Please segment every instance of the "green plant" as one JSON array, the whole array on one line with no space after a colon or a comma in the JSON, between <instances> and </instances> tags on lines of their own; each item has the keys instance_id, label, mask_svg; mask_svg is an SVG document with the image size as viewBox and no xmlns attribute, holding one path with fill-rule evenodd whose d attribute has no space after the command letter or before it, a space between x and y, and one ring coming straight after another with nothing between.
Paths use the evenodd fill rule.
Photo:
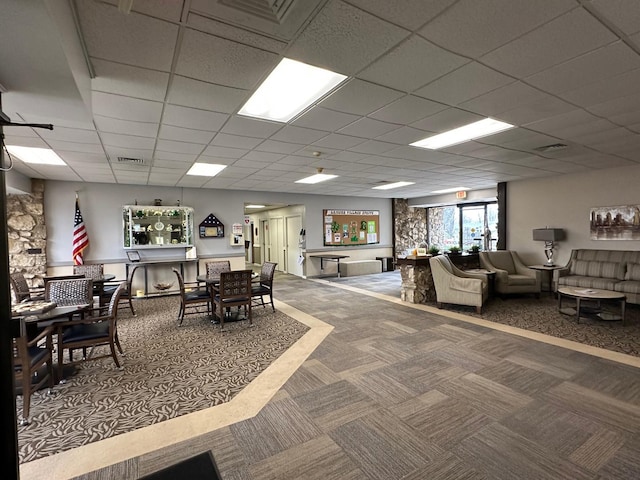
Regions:
<instances>
[{"instance_id":1,"label":"green plant","mask_svg":"<svg viewBox=\"0 0 640 480\"><path fill-rule=\"evenodd\" d=\"M469 248L469 252L474 253L478 253L480 250L480 246L476 244L474 244Z\"/></svg>"},{"instance_id":2,"label":"green plant","mask_svg":"<svg viewBox=\"0 0 640 480\"><path fill-rule=\"evenodd\" d=\"M452 246L449 248L449 252L455 254L457 254L461 252L461 248L458 246Z\"/></svg>"},{"instance_id":3,"label":"green plant","mask_svg":"<svg viewBox=\"0 0 640 480\"><path fill-rule=\"evenodd\" d=\"M429 246L428 253L434 256L439 254L440 250L436 245L434 245L430 247Z\"/></svg>"}]
</instances>

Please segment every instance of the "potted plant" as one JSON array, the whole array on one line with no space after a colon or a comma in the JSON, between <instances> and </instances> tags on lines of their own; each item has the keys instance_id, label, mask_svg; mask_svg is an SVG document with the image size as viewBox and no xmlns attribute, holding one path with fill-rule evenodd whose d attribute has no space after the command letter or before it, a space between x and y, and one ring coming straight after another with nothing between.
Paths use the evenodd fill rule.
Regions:
<instances>
[{"instance_id":1,"label":"potted plant","mask_svg":"<svg viewBox=\"0 0 640 480\"><path fill-rule=\"evenodd\" d=\"M476 244L473 245L468 249L469 253L474 253L474 254L479 252L480 250L480 246Z\"/></svg>"},{"instance_id":2,"label":"potted plant","mask_svg":"<svg viewBox=\"0 0 640 480\"><path fill-rule=\"evenodd\" d=\"M439 254L440 250L436 245L431 245L428 250L428 254L435 256Z\"/></svg>"},{"instance_id":3,"label":"potted plant","mask_svg":"<svg viewBox=\"0 0 640 480\"><path fill-rule=\"evenodd\" d=\"M451 246L449 249L449 254L453 254L456 255L461 253L461 248L458 246Z\"/></svg>"}]
</instances>

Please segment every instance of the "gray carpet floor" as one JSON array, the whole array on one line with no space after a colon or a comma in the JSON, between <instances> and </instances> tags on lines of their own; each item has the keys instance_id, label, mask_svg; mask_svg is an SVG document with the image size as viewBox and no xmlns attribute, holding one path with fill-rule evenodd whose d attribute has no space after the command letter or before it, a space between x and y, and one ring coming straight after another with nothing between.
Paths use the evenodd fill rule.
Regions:
<instances>
[{"instance_id":1,"label":"gray carpet floor","mask_svg":"<svg viewBox=\"0 0 640 480\"><path fill-rule=\"evenodd\" d=\"M335 327L331 333L256 416L77 478L85 480L112 478L135 479L202 452L211 451L224 480L319 479L550 479L581 479L602 480L640 478L640 370L627 365L431 313L323 283L278 274L274 285L276 298ZM394 272L348 280L381 293L391 294ZM522 314L517 298L509 305L516 316Z\"/></svg>"}]
</instances>

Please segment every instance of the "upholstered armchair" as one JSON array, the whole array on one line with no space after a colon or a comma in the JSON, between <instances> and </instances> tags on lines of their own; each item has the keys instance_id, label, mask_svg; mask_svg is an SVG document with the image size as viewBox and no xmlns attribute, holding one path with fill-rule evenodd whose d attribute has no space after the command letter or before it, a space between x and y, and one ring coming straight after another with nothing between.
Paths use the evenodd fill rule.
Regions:
<instances>
[{"instance_id":1,"label":"upholstered armchair","mask_svg":"<svg viewBox=\"0 0 640 480\"><path fill-rule=\"evenodd\" d=\"M503 250L491 251L480 252L479 256L481 267L485 269L496 273L495 282L495 290L497 294L502 295L531 293L539 297L541 290L541 272L527 267L521 260L515 251Z\"/></svg>"},{"instance_id":2,"label":"upholstered armchair","mask_svg":"<svg viewBox=\"0 0 640 480\"><path fill-rule=\"evenodd\" d=\"M489 295L489 290L488 281L486 275L481 273L473 273L462 271L452 264L449 258L445 255L439 255L430 258L430 265L436 293L436 300L438 308L442 308L442 304L451 304L471 306L476 308L477 313L481 314L483 306Z\"/></svg>"}]
</instances>

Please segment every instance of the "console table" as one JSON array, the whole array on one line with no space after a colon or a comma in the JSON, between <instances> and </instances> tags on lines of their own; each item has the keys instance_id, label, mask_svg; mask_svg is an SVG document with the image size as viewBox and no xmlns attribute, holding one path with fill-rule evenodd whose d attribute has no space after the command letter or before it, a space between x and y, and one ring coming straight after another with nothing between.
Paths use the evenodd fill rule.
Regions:
<instances>
[{"instance_id":1,"label":"console table","mask_svg":"<svg viewBox=\"0 0 640 480\"><path fill-rule=\"evenodd\" d=\"M187 264L191 264L195 263L196 267L196 276L199 275L199 260L196 258L191 259L181 258L167 258L165 259L152 259L126 263L125 270L126 268L126 278L129 278L129 269L135 267L141 267L144 272L144 295L146 298L149 294L148 283L148 267L158 265L179 265L181 273L184 279L184 266Z\"/></svg>"}]
</instances>

